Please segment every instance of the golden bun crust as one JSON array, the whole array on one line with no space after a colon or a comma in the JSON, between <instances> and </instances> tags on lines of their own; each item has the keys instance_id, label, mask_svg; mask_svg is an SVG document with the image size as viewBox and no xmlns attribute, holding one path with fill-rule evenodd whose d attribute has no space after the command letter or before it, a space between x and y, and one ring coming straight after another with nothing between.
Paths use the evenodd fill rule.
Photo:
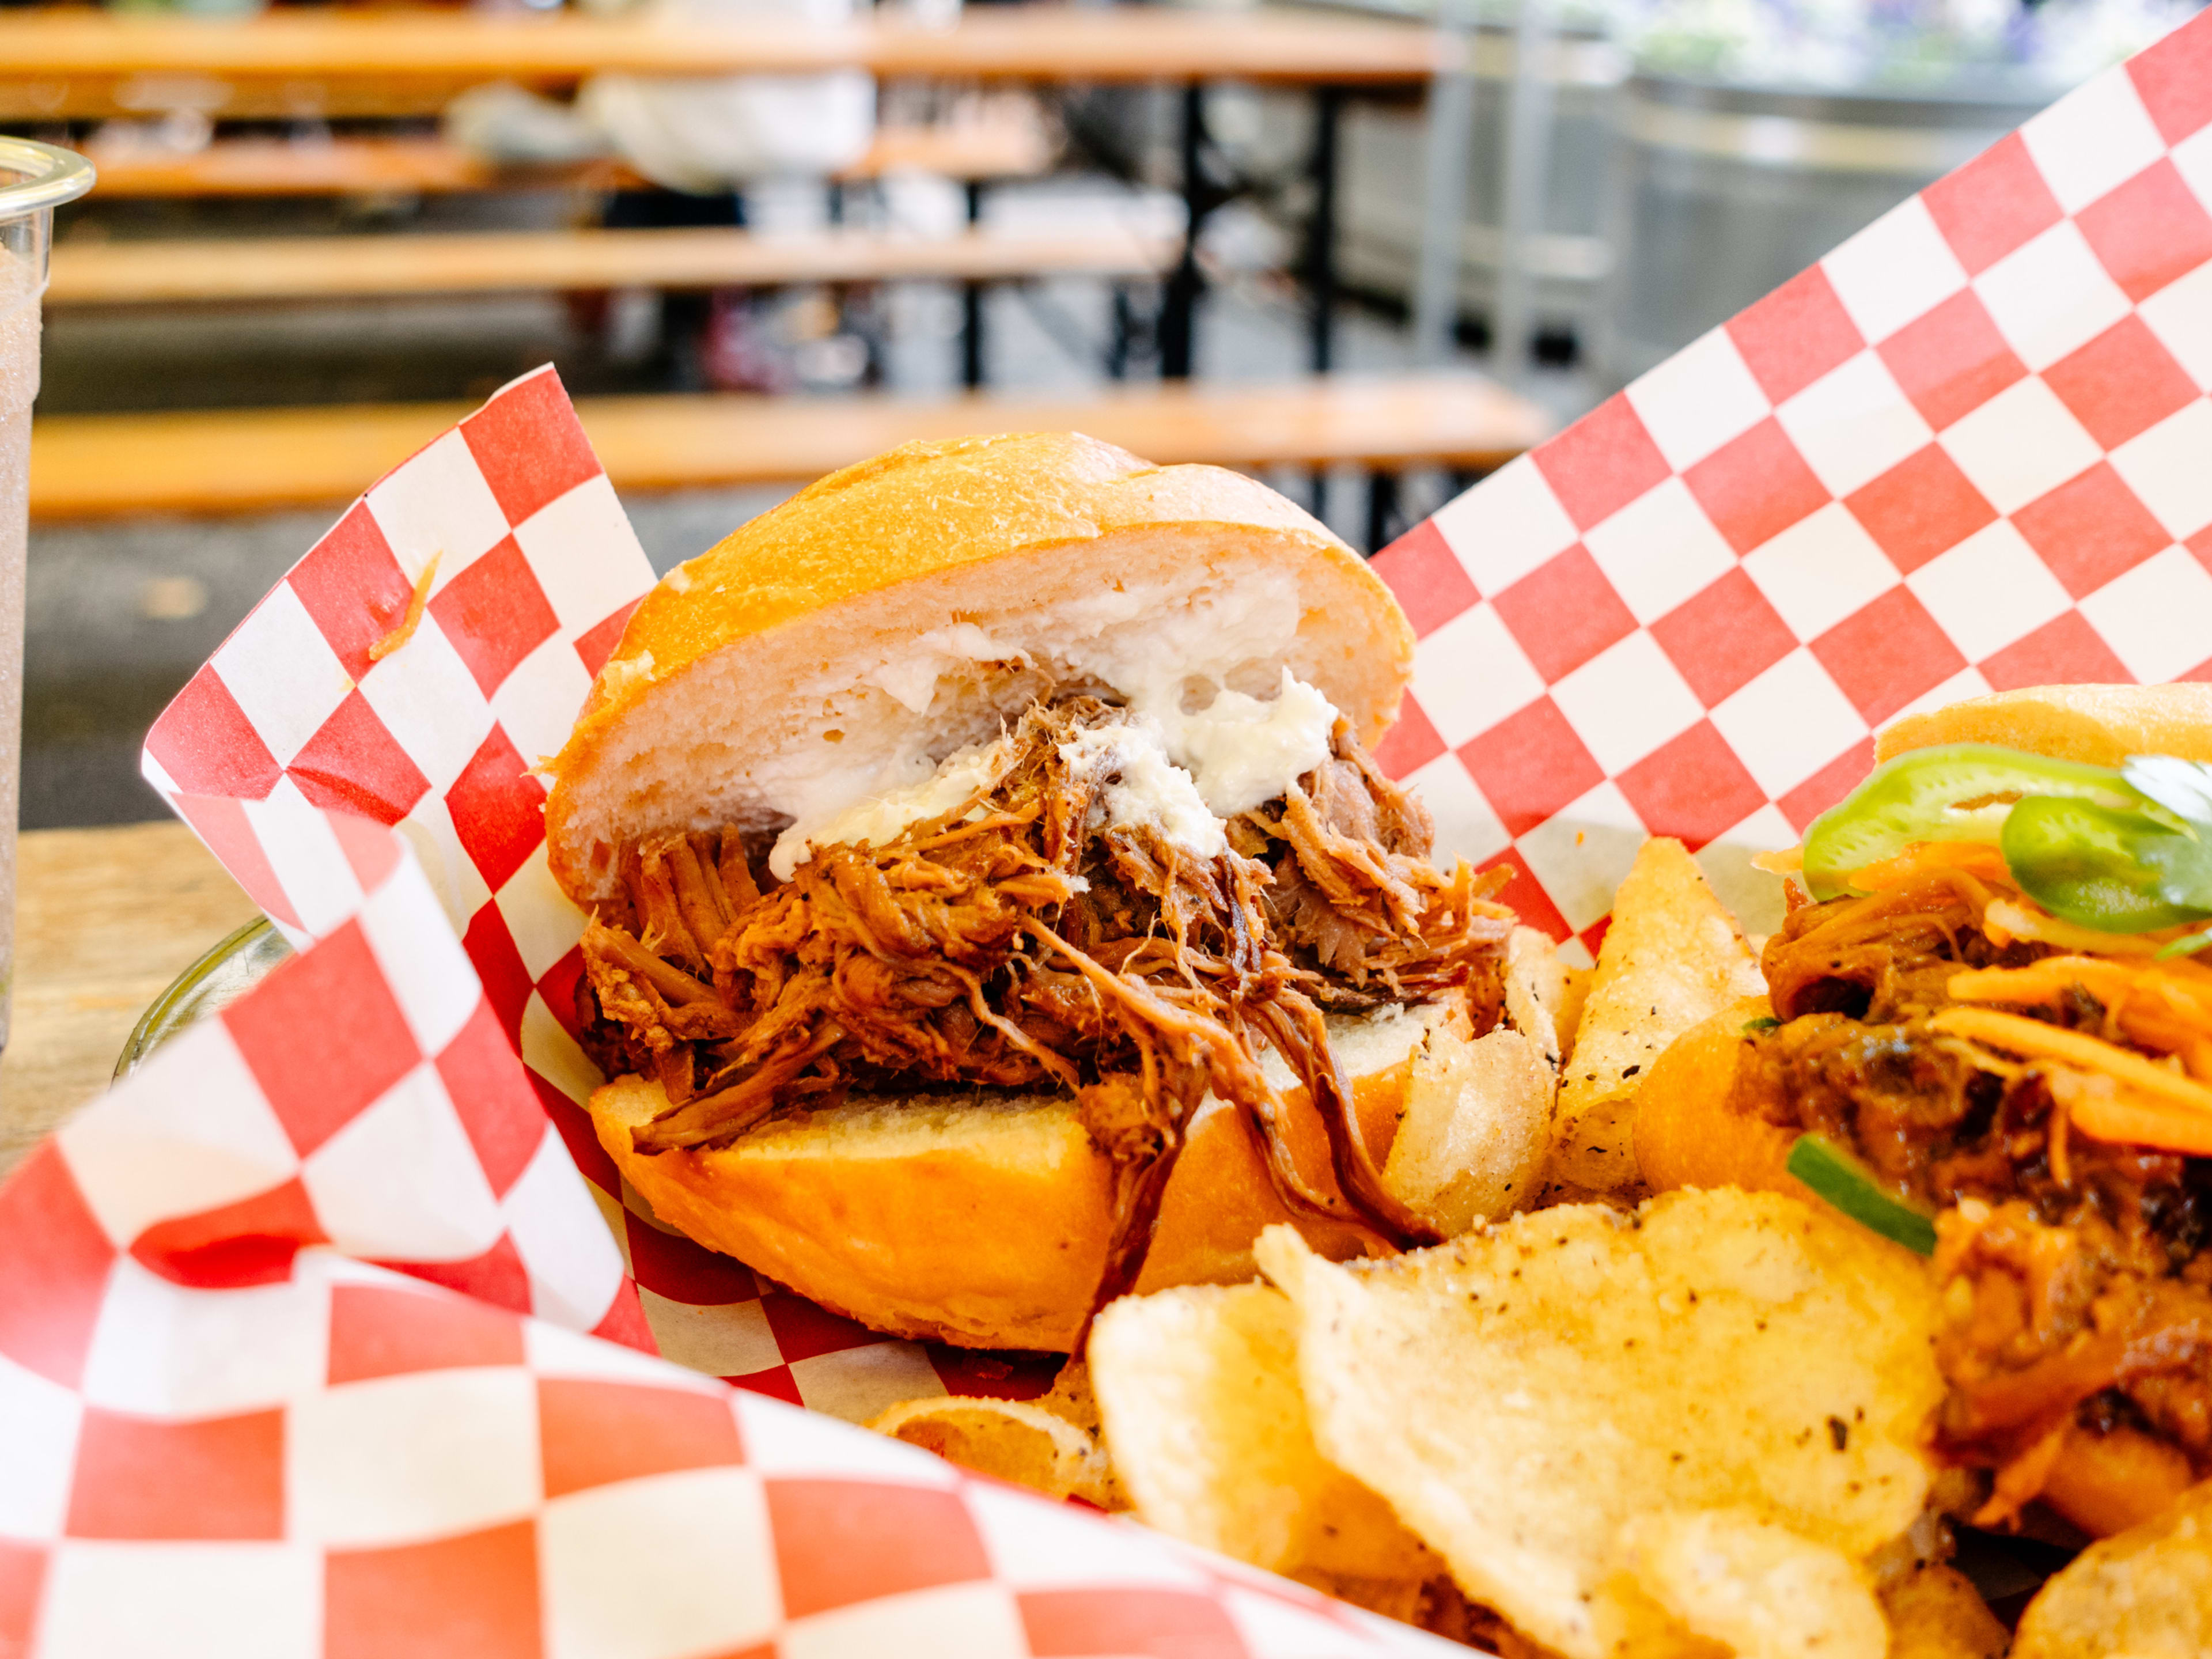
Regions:
<instances>
[{"instance_id":1,"label":"golden bun crust","mask_svg":"<svg viewBox=\"0 0 2212 1659\"><path fill-rule=\"evenodd\" d=\"M666 1105L659 1083L629 1076L595 1091L589 1107L599 1141L659 1221L750 1266L822 1305L890 1334L969 1346L1068 1352L1090 1310L1111 1241L1111 1174L1066 1097L992 1096L861 1101L750 1133L728 1147L641 1156L631 1148L631 1131ZM1168 1182L1153 1242L1135 1288L1144 1292L1192 1283L1240 1283L1254 1276L1253 1243L1267 1224L1292 1222L1316 1250L1335 1260L1358 1253L1361 1236L1352 1228L1291 1215L1273 1190L1257 1144L1238 1113L1216 1107L1200 1113ZM1419 1055L1353 1079L1354 1103L1378 1158L1388 1153ZM1289 1091L1290 1141L1303 1174L1325 1194L1336 1191L1321 1122L1302 1089Z\"/></svg>"},{"instance_id":2,"label":"golden bun crust","mask_svg":"<svg viewBox=\"0 0 2212 1659\"><path fill-rule=\"evenodd\" d=\"M1959 743L1987 744L2022 750L2052 758L2115 767L2130 755L2163 754L2212 762L2212 684L2178 683L2156 685L2068 685L2027 688L1969 700L1897 720L1876 736L1877 762L1916 749Z\"/></svg>"},{"instance_id":3,"label":"golden bun crust","mask_svg":"<svg viewBox=\"0 0 2212 1659\"><path fill-rule=\"evenodd\" d=\"M666 1107L659 1082L630 1077L595 1091L589 1107L600 1141L659 1220L838 1312L891 1334L975 1346L1066 1351L1072 1345L1104 1265L1111 1227L1111 1173L1078 1120L1073 1099L862 1102L756 1133L726 1148L636 1154L629 1131Z\"/></svg>"},{"instance_id":4,"label":"golden bun crust","mask_svg":"<svg viewBox=\"0 0 2212 1659\"><path fill-rule=\"evenodd\" d=\"M1127 594L1133 613L1116 621L1133 638L1195 592L1214 607L1184 635L1197 647L1224 635L1209 623L1267 585L1291 584L1285 641L1267 647L1272 664L1246 663L1243 690L1266 695L1282 664L1322 690L1370 744L1395 716L1412 664L1412 629L1378 576L1325 527L1270 489L1228 470L1202 465L1157 466L1080 434L1044 433L913 443L823 478L673 572L641 601L557 760L546 818L551 873L580 902L611 895L613 842L655 830L781 823L775 782L802 769L927 734L938 754L983 734L1036 694L1038 677L993 703L989 675L938 690L901 673L918 643L961 629L1041 666L1100 637L1101 601ZM1011 659L990 672L1019 687Z\"/></svg>"},{"instance_id":5,"label":"golden bun crust","mask_svg":"<svg viewBox=\"0 0 2212 1659\"><path fill-rule=\"evenodd\" d=\"M1741 1062L1749 1050L1743 1028L1751 1020L1772 1017L1765 997L1743 999L1679 1036L1656 1060L1637 1098L1633 1144L1642 1176L1654 1193L1680 1188L1732 1187L1786 1193L1808 1200L1812 1195L1784 1167L1796 1134L1755 1115L1736 1089Z\"/></svg>"}]
</instances>

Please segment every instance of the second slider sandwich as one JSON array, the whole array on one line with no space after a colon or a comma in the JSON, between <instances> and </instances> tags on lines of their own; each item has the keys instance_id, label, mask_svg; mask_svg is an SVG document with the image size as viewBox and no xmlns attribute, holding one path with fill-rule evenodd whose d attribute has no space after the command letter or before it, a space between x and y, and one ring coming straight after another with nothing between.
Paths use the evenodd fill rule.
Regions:
<instances>
[{"instance_id":1,"label":"second slider sandwich","mask_svg":"<svg viewBox=\"0 0 2212 1659\"><path fill-rule=\"evenodd\" d=\"M1408 677L1412 632L1382 583L1324 527L1263 486L1218 468L1159 467L1074 434L915 444L825 479L673 573L639 605L556 763L546 822L553 875L586 910L584 1041L614 1079L591 1103L599 1138L659 1219L878 1329L977 1346L1068 1350L1101 1301L1134 1285L1245 1276L1260 1228L1288 1218L1336 1256L1418 1243L1522 1200L1543 1151L1553 1044L1533 1001L1500 1042L1513 919L1469 868L1431 865L1430 818L1370 758ZM1385 1171L1420 1137L1457 1146L1449 1171Z\"/></svg>"}]
</instances>

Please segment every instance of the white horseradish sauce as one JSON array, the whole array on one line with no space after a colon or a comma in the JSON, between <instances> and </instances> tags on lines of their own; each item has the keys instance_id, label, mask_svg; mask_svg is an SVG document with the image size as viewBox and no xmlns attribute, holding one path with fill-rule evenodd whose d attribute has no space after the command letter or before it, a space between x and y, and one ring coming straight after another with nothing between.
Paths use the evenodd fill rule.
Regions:
<instances>
[{"instance_id":1,"label":"white horseradish sauce","mask_svg":"<svg viewBox=\"0 0 2212 1659\"><path fill-rule=\"evenodd\" d=\"M1132 721L1085 730L1059 749L1063 762L1083 765L1109 759L1118 775L1100 797L1107 823L1152 826L1171 842L1198 857L1217 857L1226 847L1224 819L1276 798L1328 757L1336 711L1322 693L1283 669L1278 696L1267 702L1224 688L1203 711L1183 713L1176 688L1149 688L1131 700ZM780 835L768 859L773 874L784 880L809 857L808 846L887 842L909 824L941 815L995 781L1011 757L1004 741L959 750L916 781L872 793L831 812L804 815Z\"/></svg>"},{"instance_id":2,"label":"white horseradish sauce","mask_svg":"<svg viewBox=\"0 0 2212 1659\"><path fill-rule=\"evenodd\" d=\"M1158 830L1166 841L1203 859L1217 856L1227 849L1224 823L1212 811L1191 774L1170 762L1158 725L1146 716L1127 723L1086 729L1058 748L1060 759L1070 765L1103 764L1112 767L1119 776L1103 791L1097 804L1108 825L1143 825Z\"/></svg>"},{"instance_id":3,"label":"white horseradish sauce","mask_svg":"<svg viewBox=\"0 0 2212 1659\"><path fill-rule=\"evenodd\" d=\"M1285 666L1276 698L1266 702L1232 690L1221 689L1206 709L1188 714L1181 709L1180 684L1142 689L1131 701L1133 709L1158 725L1174 763L1190 775L1206 806L1224 820L1282 795L1294 781L1328 758L1337 712L1320 690L1300 681Z\"/></svg>"},{"instance_id":4,"label":"white horseradish sauce","mask_svg":"<svg viewBox=\"0 0 2212 1659\"><path fill-rule=\"evenodd\" d=\"M1011 757L1009 744L1002 741L986 745L972 746L956 751L915 782L866 795L832 812L802 817L781 832L769 855L769 867L779 880L788 880L798 865L809 860L809 842L826 846L865 842L881 847L910 824L942 815L996 781Z\"/></svg>"},{"instance_id":5,"label":"white horseradish sauce","mask_svg":"<svg viewBox=\"0 0 2212 1659\"><path fill-rule=\"evenodd\" d=\"M1035 666L1063 681L1088 678L1116 689L1135 718L1131 723L1082 733L1067 749L1094 742L1115 750L1121 772L1102 801L1110 823L1147 823L1188 851L1210 857L1225 847L1224 820L1282 795L1295 781L1328 757L1336 711L1323 694L1283 667L1275 697L1264 701L1225 685L1238 665L1285 655L1299 629L1302 610L1297 586L1285 574L1243 577L1234 590L1200 590L1165 604L1158 590L1113 588L1060 606L1020 630L957 623L919 636L863 678L915 716L928 714L943 677L987 661ZM994 780L1007 758L998 744L963 749L939 763L915 752L864 769L826 767L766 790L769 802L794 817L770 853L769 867L781 879L808 857L807 844L884 843L908 824L945 812ZM1207 707L1186 713L1183 688L1197 681L1216 687Z\"/></svg>"}]
</instances>

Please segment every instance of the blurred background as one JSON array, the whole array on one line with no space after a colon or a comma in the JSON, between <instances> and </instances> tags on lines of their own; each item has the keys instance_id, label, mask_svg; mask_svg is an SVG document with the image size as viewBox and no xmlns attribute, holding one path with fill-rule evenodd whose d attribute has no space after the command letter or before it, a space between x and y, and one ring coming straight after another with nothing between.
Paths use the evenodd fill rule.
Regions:
<instances>
[{"instance_id":1,"label":"blurred background","mask_svg":"<svg viewBox=\"0 0 2212 1659\"><path fill-rule=\"evenodd\" d=\"M658 569L693 556L813 476L912 435L1072 424L1164 460L1215 459L1268 477L1371 552L1470 483L1802 268L1867 222L2186 15L2187 0L1354 0L1258 6L981 5L953 0L500 0L465 7L133 0L115 9L0 6L0 130L82 149L101 182L57 225L33 471L22 795L26 829L162 817L136 769L143 729L238 620L331 521L337 504L502 382L545 361L558 364Z\"/></svg>"}]
</instances>

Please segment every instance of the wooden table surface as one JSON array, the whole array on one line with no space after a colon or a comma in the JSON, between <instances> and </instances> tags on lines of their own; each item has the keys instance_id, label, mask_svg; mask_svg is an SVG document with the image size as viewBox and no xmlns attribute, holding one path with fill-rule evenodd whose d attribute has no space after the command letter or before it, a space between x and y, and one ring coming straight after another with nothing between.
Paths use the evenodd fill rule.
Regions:
<instances>
[{"instance_id":1,"label":"wooden table surface","mask_svg":"<svg viewBox=\"0 0 2212 1659\"><path fill-rule=\"evenodd\" d=\"M892 20L827 27L765 19L730 25L599 18L570 11L539 18L442 9L288 10L230 23L167 15L137 16L75 8L10 12L0 75L11 81L146 76L232 77L260 82L321 78L437 82L507 77L544 84L571 82L605 70L677 76L862 68L884 76L1129 82L1229 78L1274 82L1385 84L1423 82L1446 62L1447 38L1422 25L1290 11L1216 12L1025 5L968 14L955 27L934 29Z\"/></svg>"},{"instance_id":2,"label":"wooden table surface","mask_svg":"<svg viewBox=\"0 0 2212 1659\"><path fill-rule=\"evenodd\" d=\"M1388 469L1429 460L1474 471L1497 467L1550 434L1544 411L1494 382L1471 374L1343 378L1279 384L1145 383L1076 398L973 395L931 399L683 394L578 399L578 413L610 477L619 490L648 490L808 480L911 440L1008 431L1079 429L1163 465L1189 461L1250 466L1352 462ZM67 520L151 512L229 513L345 500L469 412L469 404L429 404L48 416L33 422L29 506L35 520Z\"/></svg>"},{"instance_id":3,"label":"wooden table surface","mask_svg":"<svg viewBox=\"0 0 2212 1659\"><path fill-rule=\"evenodd\" d=\"M183 824L163 823L117 828L31 832L19 840L15 979L11 1035L0 1063L0 1171L13 1165L31 1146L106 1085L120 1049L141 1013L185 967L221 939L259 914L251 901Z\"/></svg>"}]
</instances>

